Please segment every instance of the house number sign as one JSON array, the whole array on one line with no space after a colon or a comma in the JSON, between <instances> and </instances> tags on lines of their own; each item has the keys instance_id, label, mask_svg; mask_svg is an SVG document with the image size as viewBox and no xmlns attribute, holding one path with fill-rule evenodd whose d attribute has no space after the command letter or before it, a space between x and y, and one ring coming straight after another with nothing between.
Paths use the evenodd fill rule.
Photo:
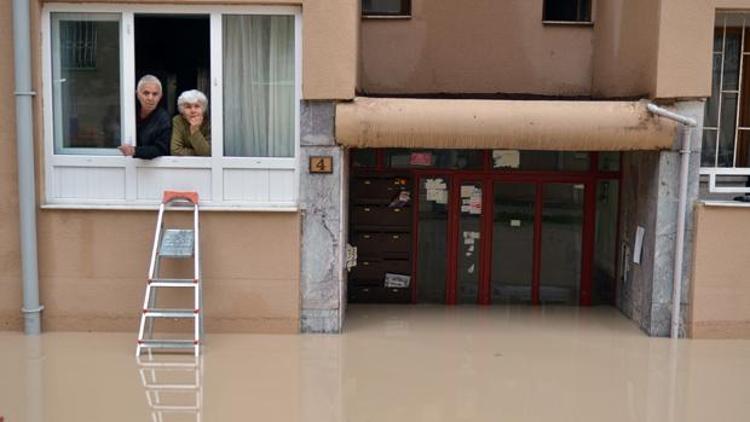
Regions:
<instances>
[{"instance_id":1,"label":"house number sign","mask_svg":"<svg viewBox=\"0 0 750 422\"><path fill-rule=\"evenodd\" d=\"M311 156L309 164L309 173L333 173L333 167L332 156Z\"/></svg>"}]
</instances>

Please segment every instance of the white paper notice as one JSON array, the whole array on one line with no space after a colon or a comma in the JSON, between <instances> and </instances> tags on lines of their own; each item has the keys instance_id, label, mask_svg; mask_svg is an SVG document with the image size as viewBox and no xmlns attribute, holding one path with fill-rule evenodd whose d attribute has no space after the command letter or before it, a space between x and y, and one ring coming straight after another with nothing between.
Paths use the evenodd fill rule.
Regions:
<instances>
[{"instance_id":1,"label":"white paper notice","mask_svg":"<svg viewBox=\"0 0 750 422\"><path fill-rule=\"evenodd\" d=\"M639 225L636 230L635 240L633 254L633 261L636 265L641 263L641 259L643 240L645 233L645 229Z\"/></svg>"},{"instance_id":2,"label":"white paper notice","mask_svg":"<svg viewBox=\"0 0 750 422\"><path fill-rule=\"evenodd\" d=\"M475 266L473 263L467 270L467 271L469 274L473 274L474 272Z\"/></svg>"},{"instance_id":3,"label":"white paper notice","mask_svg":"<svg viewBox=\"0 0 750 422\"><path fill-rule=\"evenodd\" d=\"M462 185L461 188L460 194L462 198L467 198L471 196L474 193L476 189L474 186L468 185Z\"/></svg>"},{"instance_id":4,"label":"white paper notice","mask_svg":"<svg viewBox=\"0 0 750 422\"><path fill-rule=\"evenodd\" d=\"M520 152L516 150L493 150L492 155L494 163L494 168L518 168L520 165Z\"/></svg>"},{"instance_id":5,"label":"white paper notice","mask_svg":"<svg viewBox=\"0 0 750 422\"><path fill-rule=\"evenodd\" d=\"M448 191L446 190L438 190L436 196L436 203L441 204L447 204L448 202Z\"/></svg>"},{"instance_id":6,"label":"white paper notice","mask_svg":"<svg viewBox=\"0 0 750 422\"><path fill-rule=\"evenodd\" d=\"M521 220L516 219L512 219L511 221L510 219L510 226L513 227L520 227L521 225Z\"/></svg>"}]
</instances>

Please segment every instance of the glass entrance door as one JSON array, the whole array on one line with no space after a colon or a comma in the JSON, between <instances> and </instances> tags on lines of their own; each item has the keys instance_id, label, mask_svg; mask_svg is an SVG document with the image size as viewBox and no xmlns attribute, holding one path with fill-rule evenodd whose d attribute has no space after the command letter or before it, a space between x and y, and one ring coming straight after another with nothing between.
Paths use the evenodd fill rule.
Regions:
<instances>
[{"instance_id":1,"label":"glass entrance door","mask_svg":"<svg viewBox=\"0 0 750 422\"><path fill-rule=\"evenodd\" d=\"M532 303L532 291L536 194L536 184L528 183L494 182L494 199L492 227L492 245L490 281L492 303Z\"/></svg>"},{"instance_id":2,"label":"glass entrance door","mask_svg":"<svg viewBox=\"0 0 750 422\"><path fill-rule=\"evenodd\" d=\"M582 266L584 203L584 184L564 183L548 183L543 186L543 203L541 241L541 264L539 286L539 303L546 304L554 303L574 305L579 303L580 286Z\"/></svg>"}]
</instances>

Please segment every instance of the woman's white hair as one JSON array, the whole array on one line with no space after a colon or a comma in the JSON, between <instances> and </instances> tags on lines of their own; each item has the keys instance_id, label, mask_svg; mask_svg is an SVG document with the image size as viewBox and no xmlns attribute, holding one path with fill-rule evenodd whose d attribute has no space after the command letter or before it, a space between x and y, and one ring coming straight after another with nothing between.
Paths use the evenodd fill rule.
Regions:
<instances>
[{"instance_id":1,"label":"woman's white hair","mask_svg":"<svg viewBox=\"0 0 750 422\"><path fill-rule=\"evenodd\" d=\"M139 80L137 84L137 92L140 92L143 85L148 84L155 84L159 87L159 92L162 92L162 85L159 79L153 75L148 74L143 76L139 79Z\"/></svg>"},{"instance_id":2,"label":"woman's white hair","mask_svg":"<svg viewBox=\"0 0 750 422\"><path fill-rule=\"evenodd\" d=\"M206 96L201 91L195 90L189 90L184 92L179 96L177 101L178 111L182 113L185 104L193 104L197 103L201 105L205 114L208 109L208 101Z\"/></svg>"}]
</instances>

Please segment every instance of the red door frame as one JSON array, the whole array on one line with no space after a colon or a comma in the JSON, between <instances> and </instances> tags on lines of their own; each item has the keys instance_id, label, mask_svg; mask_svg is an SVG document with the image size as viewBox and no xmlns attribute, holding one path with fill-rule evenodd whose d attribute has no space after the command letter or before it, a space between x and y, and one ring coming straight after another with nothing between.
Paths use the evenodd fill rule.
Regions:
<instances>
[{"instance_id":1,"label":"red door frame","mask_svg":"<svg viewBox=\"0 0 750 422\"><path fill-rule=\"evenodd\" d=\"M598 182L604 180L622 180L622 163L619 171L599 171L598 166L598 153L590 152L589 171L525 171L493 169L489 151L483 151L483 170L421 169L389 169L395 171L408 171L412 176L414 197L413 202L413 249L411 294L413 303L417 303L418 276L419 214L419 195L422 179L426 177L439 177L445 179L449 186L448 231L446 240L448 244L448 262L446 278L446 304L456 305L458 235L460 212L460 184L464 182L479 182L482 188L482 211L481 224L478 304L487 305L491 303L490 286L491 281L492 233L491 229L494 213L494 183L533 183L536 187L536 197L534 225L534 250L532 274L532 304L538 306L541 268L543 193L544 185L551 183L575 183L584 185L584 209L582 233L582 265L579 296L579 306L588 306L592 304L593 273L593 257L595 242L596 194ZM380 149L376 151L376 171L388 171L384 150ZM618 225L615 243L619 245L619 209L621 205L618 199ZM622 195L621 182L618 194Z\"/></svg>"}]
</instances>

